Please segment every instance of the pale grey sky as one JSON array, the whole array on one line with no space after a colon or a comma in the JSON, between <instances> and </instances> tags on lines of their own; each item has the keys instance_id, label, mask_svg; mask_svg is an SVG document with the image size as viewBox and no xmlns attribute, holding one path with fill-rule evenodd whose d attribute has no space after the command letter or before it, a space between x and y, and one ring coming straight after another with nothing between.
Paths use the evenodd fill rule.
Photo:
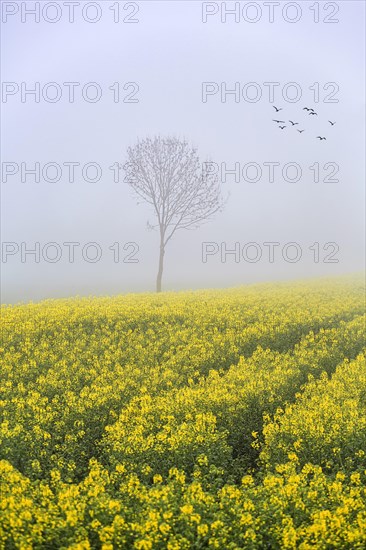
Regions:
<instances>
[{"instance_id":1,"label":"pale grey sky","mask_svg":"<svg viewBox=\"0 0 366 550\"><path fill-rule=\"evenodd\" d=\"M259 22L235 21L232 15L222 24L220 11L202 23L202 1L154 1L120 2L120 19L139 9L134 16L139 23L113 23L112 1L98 2L102 18L95 24L82 20L83 0L75 8L75 22L69 24L67 2L57 2L60 20L52 24L43 19L35 24L29 14L22 23L22 9L34 6L35 2L2 2L2 83L26 84L30 89L38 81L42 90L49 81L58 83L63 94L57 103L46 102L41 95L39 104L29 95L22 104L20 92L2 99L2 173L14 162L20 170L2 181L2 232L3 252L23 242L30 248L56 241L63 253L59 262L36 261L29 254L22 264L20 251L2 261L2 303L35 300L52 297L154 290L157 265L158 235L146 229L146 222L154 217L147 207L137 204L126 182L114 183L110 165L126 162L125 149L139 138L156 134L182 136L197 147L203 160L209 158L230 168L255 163L262 168L262 177L255 183L228 176L222 186L224 195L230 194L225 211L199 230L178 233L167 250L163 287L169 289L228 286L256 281L299 278L359 271L364 268L364 242L365 120L364 41L365 5L363 1L319 2L279 2L273 24L268 21L268 2L239 2L250 19L262 12ZM234 248L236 241L242 253L247 243L255 242L263 257L254 264L242 258L237 264L233 255L221 261L219 252L202 262L202 242L226 243L227 249ZM224 83L231 90L238 81L241 93L247 83L254 82L263 95L255 104L229 94L223 103L219 92L202 102L202 82ZM30 174L21 182L21 162L31 168L38 161L41 167L53 161L63 167L60 182L34 181ZM100 182L84 182L80 167L75 169L75 182L68 181L67 162L96 163L103 169ZM139 244L138 263L114 263L111 247L114 242ZM134 89L122 90L126 82L138 83L137 103L114 103L110 86L119 81L122 98ZM83 100L80 90L88 82L97 82L104 95L97 104ZM103 254L99 262L91 264L81 257L81 248L87 243L97 242ZM281 97L285 84L293 81L301 88L302 98L295 104ZM285 181L280 173L287 162L299 165L303 175L298 182ZM283 260L282 249L289 242L296 242L303 255L297 263ZM283 109L276 115L268 96L268 82L278 82L274 104ZM75 89L75 103L68 103L66 82L80 82ZM333 256L339 263L323 263L336 245L321 250L326 243L336 243L340 250ZM75 263L69 263L66 242L80 242L75 251ZM268 162L280 163L274 182L268 182ZM282 12L286 6L288 17L294 18L296 6L302 9L298 23L285 22ZM267 242L279 242L273 263L269 263ZM323 102L336 88L326 83L337 83L336 103ZM338 182L323 181L339 165ZM315 249L312 243L320 243L320 262L314 262ZM315 163L319 163L320 182L314 182ZM314 83L319 83L319 102L314 101ZM309 116L303 106L313 107L319 116ZM283 132L271 119L286 120ZM319 5L319 23L314 23L314 6ZM55 17L55 7L49 6L46 17ZM339 23L324 23L325 18L339 19ZM211 2L209 9L215 9L222 2ZM5 17L17 5L19 12ZM299 126L292 127L288 120L299 121ZM319 135L328 137L326 141L315 139ZM87 14L94 18L93 6ZM132 248L122 252L122 259Z\"/></svg>"}]
</instances>

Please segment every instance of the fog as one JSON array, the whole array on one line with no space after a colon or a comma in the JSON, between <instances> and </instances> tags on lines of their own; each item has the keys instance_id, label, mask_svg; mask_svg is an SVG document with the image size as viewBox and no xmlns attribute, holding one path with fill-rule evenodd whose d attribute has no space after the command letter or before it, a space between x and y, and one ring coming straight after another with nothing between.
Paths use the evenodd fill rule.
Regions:
<instances>
[{"instance_id":1,"label":"fog","mask_svg":"<svg viewBox=\"0 0 366 550\"><path fill-rule=\"evenodd\" d=\"M319 23L312 2L240 2L236 15L221 13L221 2L165 1L120 2L119 22L115 23L117 2L75 3L74 22L70 23L67 2L42 3L39 22L24 9L37 8L34 2L2 2L2 188L1 193L2 303L81 295L101 295L140 291L154 291L158 259L159 233L147 230L147 221L154 222L154 213L147 205L138 204L121 170L110 169L126 163L126 148L147 136L175 136L195 145L203 162L210 158L216 165L226 203L224 211L198 229L178 232L167 247L163 286L166 290L233 286L260 281L282 280L351 273L364 269L365 93L364 68L364 2L319 2ZM69 102L70 82L74 82L74 102ZM39 182L28 170L35 169L39 162ZM74 262L70 262L70 243L74 243ZM39 82L39 96L24 93L32 88L37 92ZM303 107L313 108L318 115L311 116ZM273 119L285 120L283 131ZM70 163L77 163L72 182ZM103 95L94 103L94 94L101 90ZM276 163L272 179L269 163ZM235 8L235 2L226 2L227 9ZM82 16L92 19L102 16L93 24Z\"/></svg>"}]
</instances>

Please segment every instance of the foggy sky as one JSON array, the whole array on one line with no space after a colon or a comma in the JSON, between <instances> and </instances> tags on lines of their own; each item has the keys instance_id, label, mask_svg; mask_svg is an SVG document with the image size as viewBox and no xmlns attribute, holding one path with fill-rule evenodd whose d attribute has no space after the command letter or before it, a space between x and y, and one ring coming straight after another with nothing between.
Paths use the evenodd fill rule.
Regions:
<instances>
[{"instance_id":1,"label":"foggy sky","mask_svg":"<svg viewBox=\"0 0 366 550\"><path fill-rule=\"evenodd\" d=\"M75 7L75 23L68 23L64 2L58 2L64 15L58 23L21 21L19 12L2 23L2 81L33 84L79 82L74 103L68 103L66 87L58 103L22 101L19 93L2 102L2 162L36 164L78 162L81 166L91 162L98 163L103 172L100 182L83 182L80 167L72 184L65 166L59 183L35 182L29 174L23 183L20 171L2 184L2 243L44 244L58 242L63 251L60 262L34 261L30 254L22 264L20 252L2 261L2 303L8 303L62 296L111 294L154 290L158 256L158 233L147 230L147 221L153 222L154 214L146 205L138 204L126 182L114 183L110 165L126 162L126 148L145 136L170 135L185 139L197 147L203 162L208 158L231 169L254 162L262 167L262 179L253 183L228 175L222 186L224 196L229 196L224 212L196 231L180 231L168 245L163 283L165 289L224 287L257 281L300 278L354 272L364 269L364 122L365 118L364 45L364 3L360 1L337 2L339 23L323 23L325 2L320 2L320 23L314 23L314 14L309 8L315 2L298 2L303 14L297 23L284 22L281 11L286 2L281 2L273 23L268 22L268 12L263 2L255 2L262 10L262 17L256 24L228 17L224 24L217 13L203 23L201 1L138 1L137 23L113 23L112 1L99 2L104 16L94 25L83 20ZM202 102L202 82L226 83L227 89L255 81L263 94L256 104L228 95L223 103L219 92ZM219 252L202 262L202 242L217 243L219 251L255 242L262 250L262 259L252 263L228 254L223 262ZM119 81L122 97L133 89L122 90L125 83L134 82L139 85L138 103L115 103L108 87ZM111 245L119 241L122 260L131 250L122 250L125 243L134 242L139 245L138 263L114 263ZM80 88L87 82L98 82L104 93L99 103L89 103L81 98ZM103 256L96 264L83 260L80 249L87 243L98 242ZM293 81L301 86L302 98L294 104L280 95L285 84ZM284 181L281 170L288 163L297 163L303 171L299 182ZM282 248L295 241L303 253L297 263L283 260ZM337 163L339 182L325 182L324 164ZM265 83L278 82L274 104L284 109L275 115ZM321 250L326 243L336 243L338 263L324 263L322 259L334 249ZM333 89L322 90L329 82L338 83L337 104L322 101ZM69 263L64 242L79 242L74 263ZM280 162L274 182L269 182L265 162ZM279 242L273 263L269 262L267 242ZM321 99L317 104L309 87L318 81ZM320 163L320 181L316 183L310 166ZM282 132L271 119L285 120L287 128ZM121 18L132 11L125 2L121 2ZM319 242L320 262L314 262L314 244ZM319 116L309 116L303 106L313 107ZM300 122L292 129L288 120ZM315 138L319 135L328 137L324 142ZM333 128L327 121L337 121Z\"/></svg>"}]
</instances>

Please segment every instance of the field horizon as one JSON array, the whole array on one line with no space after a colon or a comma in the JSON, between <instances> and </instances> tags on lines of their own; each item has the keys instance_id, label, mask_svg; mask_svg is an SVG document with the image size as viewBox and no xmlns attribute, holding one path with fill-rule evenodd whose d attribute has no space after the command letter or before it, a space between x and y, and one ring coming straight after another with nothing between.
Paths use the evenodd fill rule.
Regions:
<instances>
[{"instance_id":1,"label":"field horizon","mask_svg":"<svg viewBox=\"0 0 366 550\"><path fill-rule=\"evenodd\" d=\"M239 284L223 286L201 287L192 287L172 289L163 289L158 293L153 290L132 291L112 293L98 293L80 294L78 293L65 296L55 297L49 297L33 300L21 300L14 302L1 303L1 307L12 307L23 306L31 304L40 304L47 301L53 301L93 299L106 298L112 299L127 296L134 296L164 294L175 294L207 292L218 291L233 291L252 287L256 287L272 285L282 285L314 283L315 284L328 281L337 281L341 282L345 280L352 281L352 280L360 282L364 280L366 286L366 270L358 270L334 275L328 275L324 274L320 276L311 275L307 277L295 278L291 277L287 278L270 279L266 280L245 282Z\"/></svg>"}]
</instances>

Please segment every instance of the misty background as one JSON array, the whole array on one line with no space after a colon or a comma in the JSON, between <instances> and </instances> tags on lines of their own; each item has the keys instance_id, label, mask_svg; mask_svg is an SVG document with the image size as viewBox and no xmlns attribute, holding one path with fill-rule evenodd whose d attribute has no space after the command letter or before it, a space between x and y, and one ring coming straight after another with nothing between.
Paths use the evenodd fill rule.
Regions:
<instances>
[{"instance_id":1,"label":"misty background","mask_svg":"<svg viewBox=\"0 0 366 550\"><path fill-rule=\"evenodd\" d=\"M235 164L258 163L264 171L259 182L236 181L232 174L222 184L223 196L229 196L224 212L195 231L179 231L167 247L163 283L165 290L232 286L245 283L351 273L364 269L365 93L364 69L365 5L362 1L339 1L338 24L323 23L325 2L319 2L321 21L314 24L314 13L308 8L315 2L301 2L302 18L296 23L287 23L281 16L282 3L272 24L262 1L256 3L264 10L258 23L236 22L230 17L222 24L219 13L202 23L202 3L197 1L139 1L136 24L113 23L112 2L100 2L104 16L95 25L84 21L75 8L75 23L68 23L65 7L59 23L21 21L19 13L2 23L2 82L43 83L81 82L75 90L75 103L68 103L66 87L58 103L21 101L19 93L2 102L2 162L26 163L29 167L54 162L98 163L104 171L101 180L95 183L85 182L78 167L74 183L69 182L66 167L59 183L37 182L30 176L22 183L20 172L1 183L1 241L28 245L58 242L64 254L58 263L36 262L31 255L24 264L19 253L2 260L2 303L7 303L77 295L96 295L155 290L159 240L158 233L147 230L147 221L155 221L149 206L137 202L123 176L116 184L109 166L126 163L126 148L146 136L177 136L196 146L203 162L208 159L233 169ZM202 82L226 82L228 89L251 82L260 84L263 94L259 102L235 101L232 94L222 103L219 93L202 102ZM226 243L228 249L254 241L262 247L263 257L257 262L235 261L233 254L222 261L219 253L202 262L202 242ZM133 89L123 90L124 83L133 82L139 85L138 103L114 103L110 86L119 81L122 98ZM128 242L138 243L137 263L114 262L110 246L120 242L121 260L132 250L122 251ZM98 82L104 94L98 103L88 103L81 98L80 89L87 82ZM83 244L96 241L104 252L99 262L90 264L80 256ZM297 241L303 252L298 263L285 262L280 252L284 244ZM298 183L285 181L281 174L282 166L292 161L301 165L303 175ZM281 90L290 81L302 86L302 99L295 104L282 99ZM324 263L322 246L330 241L339 245L338 263ZM339 85L338 103L324 103L322 99L332 91L321 88L330 81ZM328 173L321 169L327 163L339 164L338 183L322 181ZM274 105L284 109L276 115L264 82L277 82ZM269 262L264 242L280 242L273 264ZM63 242L79 242L74 263L70 263ZM274 183L269 181L264 162L279 162ZM320 103L315 102L310 87L316 82L320 84ZM314 253L308 248L317 241L320 247L320 262L314 262ZM314 182L313 164L320 164L320 182ZM310 117L302 107L314 107L319 117ZM286 120L287 128L281 131L272 119ZM130 12L122 1L121 18ZM288 119L301 124L291 129ZM315 139L318 135L327 137L326 142ZM337 121L332 128L328 120Z\"/></svg>"}]
</instances>

